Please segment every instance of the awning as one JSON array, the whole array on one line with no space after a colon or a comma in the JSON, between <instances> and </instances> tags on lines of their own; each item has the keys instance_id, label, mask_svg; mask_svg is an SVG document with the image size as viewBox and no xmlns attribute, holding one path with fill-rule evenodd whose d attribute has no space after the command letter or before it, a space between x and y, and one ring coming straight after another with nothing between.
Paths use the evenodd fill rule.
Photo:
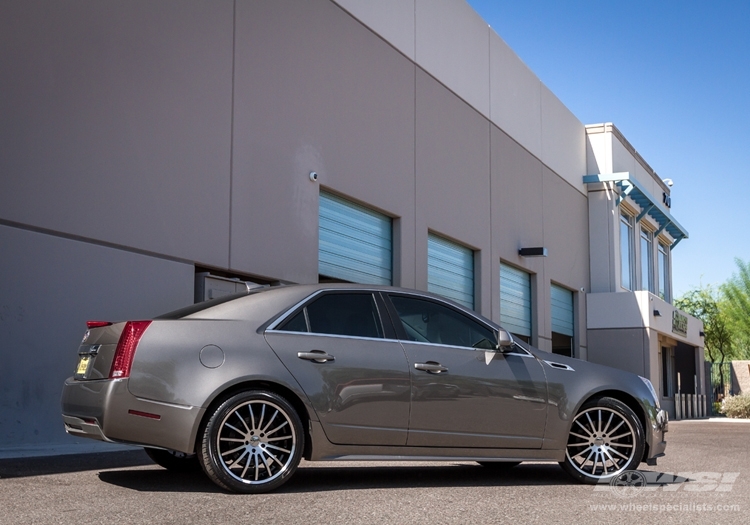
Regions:
<instances>
[{"instance_id":1,"label":"awning","mask_svg":"<svg viewBox=\"0 0 750 525\"><path fill-rule=\"evenodd\" d=\"M628 172L621 172L609 174L587 175L582 178L585 184L613 182L620 188L620 196L618 200L618 204L626 197L630 197L642 210L635 220L639 222L646 214L650 215L659 227L655 233L655 237L666 230L674 240L669 248L674 248L681 240L688 237L688 233L671 215L662 205L660 201L656 199Z\"/></svg>"}]
</instances>

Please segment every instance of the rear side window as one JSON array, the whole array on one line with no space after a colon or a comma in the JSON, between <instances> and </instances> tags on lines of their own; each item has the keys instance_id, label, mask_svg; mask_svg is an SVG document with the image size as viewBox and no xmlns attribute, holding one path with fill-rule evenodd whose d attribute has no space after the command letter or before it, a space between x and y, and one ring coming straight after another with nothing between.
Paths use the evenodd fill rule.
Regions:
<instances>
[{"instance_id":1,"label":"rear side window","mask_svg":"<svg viewBox=\"0 0 750 525\"><path fill-rule=\"evenodd\" d=\"M374 297L371 293L329 293L318 298L301 310L278 328L283 331L306 332L320 334L375 338L383 338L383 330Z\"/></svg>"}]
</instances>

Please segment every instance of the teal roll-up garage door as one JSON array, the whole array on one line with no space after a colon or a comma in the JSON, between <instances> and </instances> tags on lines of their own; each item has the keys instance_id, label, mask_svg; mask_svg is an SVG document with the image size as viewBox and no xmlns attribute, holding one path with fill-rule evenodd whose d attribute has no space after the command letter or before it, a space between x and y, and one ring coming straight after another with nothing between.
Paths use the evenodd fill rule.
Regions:
<instances>
[{"instance_id":1,"label":"teal roll-up garage door","mask_svg":"<svg viewBox=\"0 0 750 525\"><path fill-rule=\"evenodd\" d=\"M574 319L573 296L572 292L559 286L553 284L551 287L551 326L553 332L573 337L574 333Z\"/></svg>"},{"instance_id":2,"label":"teal roll-up garage door","mask_svg":"<svg viewBox=\"0 0 750 525\"><path fill-rule=\"evenodd\" d=\"M474 252L470 249L430 233L428 237L428 291L447 297L469 308L474 308Z\"/></svg>"},{"instance_id":3,"label":"teal roll-up garage door","mask_svg":"<svg viewBox=\"0 0 750 525\"><path fill-rule=\"evenodd\" d=\"M392 284L392 223L391 218L362 206L328 193L321 192L319 202L319 275L364 284Z\"/></svg>"},{"instance_id":4,"label":"teal roll-up garage door","mask_svg":"<svg viewBox=\"0 0 750 525\"><path fill-rule=\"evenodd\" d=\"M507 265L501 263L500 268L500 323L503 328L515 334L531 337L531 289L530 274Z\"/></svg>"}]
</instances>

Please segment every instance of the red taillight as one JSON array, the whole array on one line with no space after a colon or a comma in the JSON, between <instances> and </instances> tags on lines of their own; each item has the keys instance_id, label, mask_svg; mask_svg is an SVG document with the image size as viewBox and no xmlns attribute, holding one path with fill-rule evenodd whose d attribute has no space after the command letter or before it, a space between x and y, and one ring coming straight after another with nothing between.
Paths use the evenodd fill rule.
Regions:
<instances>
[{"instance_id":1,"label":"red taillight","mask_svg":"<svg viewBox=\"0 0 750 525\"><path fill-rule=\"evenodd\" d=\"M110 322L104 321L87 321L87 328L89 329L103 327L110 326L114 323Z\"/></svg>"},{"instance_id":2,"label":"red taillight","mask_svg":"<svg viewBox=\"0 0 750 525\"><path fill-rule=\"evenodd\" d=\"M109 376L110 379L122 378L129 377L134 356L137 346L143 334L152 321L130 321L125 324L123 331L120 336L115 352Z\"/></svg>"}]
</instances>

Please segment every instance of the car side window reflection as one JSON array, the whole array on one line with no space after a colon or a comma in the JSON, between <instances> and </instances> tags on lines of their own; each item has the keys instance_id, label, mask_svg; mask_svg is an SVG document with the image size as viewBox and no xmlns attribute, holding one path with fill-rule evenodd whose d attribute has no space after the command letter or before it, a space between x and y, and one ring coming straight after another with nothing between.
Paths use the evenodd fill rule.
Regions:
<instances>
[{"instance_id":1,"label":"car side window reflection","mask_svg":"<svg viewBox=\"0 0 750 525\"><path fill-rule=\"evenodd\" d=\"M371 293L330 293L317 298L284 323L279 329L283 331L306 332L321 334L375 338L383 338L383 331L374 297Z\"/></svg>"},{"instance_id":2,"label":"car side window reflection","mask_svg":"<svg viewBox=\"0 0 750 525\"><path fill-rule=\"evenodd\" d=\"M413 297L390 295L391 300L397 312L409 340L414 341L455 346L490 349L494 347L495 336L492 330L457 311L434 302Z\"/></svg>"}]
</instances>

